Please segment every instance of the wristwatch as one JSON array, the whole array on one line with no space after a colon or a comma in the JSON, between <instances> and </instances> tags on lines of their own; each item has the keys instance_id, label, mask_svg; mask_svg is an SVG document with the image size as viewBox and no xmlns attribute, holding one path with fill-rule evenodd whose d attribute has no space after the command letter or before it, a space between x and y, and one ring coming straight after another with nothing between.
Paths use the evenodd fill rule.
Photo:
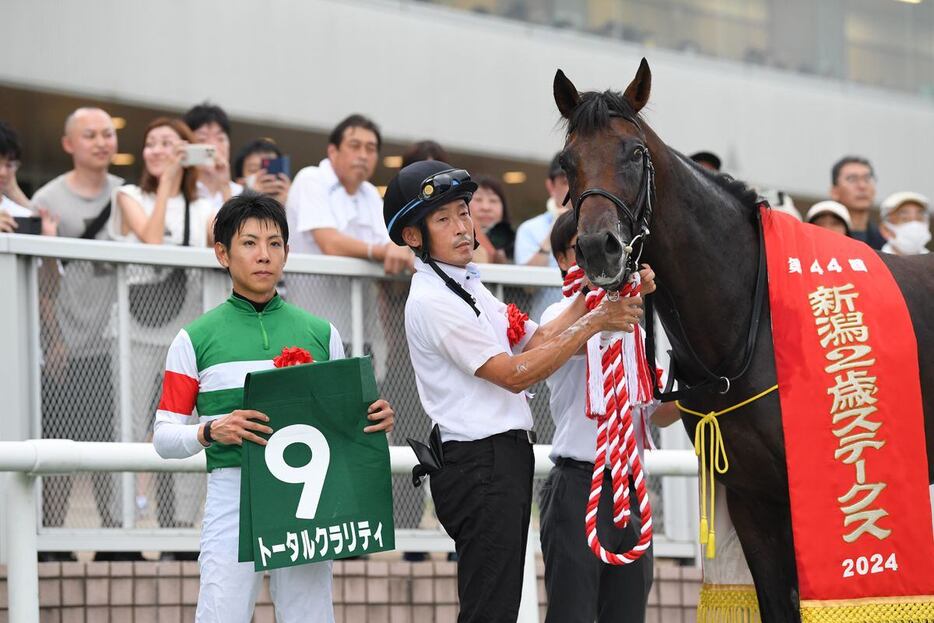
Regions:
<instances>
[{"instance_id":1,"label":"wristwatch","mask_svg":"<svg viewBox=\"0 0 934 623\"><path fill-rule=\"evenodd\" d=\"M203 434L205 442L210 446L214 440L211 434L211 428L214 420L209 420L204 427Z\"/></svg>"}]
</instances>

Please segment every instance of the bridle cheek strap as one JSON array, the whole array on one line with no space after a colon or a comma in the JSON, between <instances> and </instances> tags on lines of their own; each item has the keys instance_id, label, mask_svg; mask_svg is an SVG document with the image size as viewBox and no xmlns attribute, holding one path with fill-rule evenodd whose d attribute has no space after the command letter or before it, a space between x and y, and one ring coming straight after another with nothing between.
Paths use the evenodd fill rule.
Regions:
<instances>
[{"instance_id":1,"label":"bridle cheek strap","mask_svg":"<svg viewBox=\"0 0 934 623\"><path fill-rule=\"evenodd\" d=\"M626 264L623 268L624 272L630 273L638 270L638 262L641 257L642 251L650 233L649 225L652 218L655 193L654 168L649 151L642 145L643 173L639 189L636 196L639 202L634 209L630 208L622 198L600 187L593 187L582 192L574 203L575 222L579 222L582 203L588 198L594 196L602 197L610 201L616 209L618 217L618 227L621 227L624 218L631 226L630 230L634 237L623 245L626 255ZM638 252L634 258L633 253L638 243Z\"/></svg>"}]
</instances>

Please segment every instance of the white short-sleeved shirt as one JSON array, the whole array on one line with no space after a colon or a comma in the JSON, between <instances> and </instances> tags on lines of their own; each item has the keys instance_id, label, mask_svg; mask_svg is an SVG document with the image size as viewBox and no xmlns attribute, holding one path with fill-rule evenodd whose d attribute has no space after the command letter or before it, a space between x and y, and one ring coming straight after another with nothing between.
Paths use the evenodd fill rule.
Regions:
<instances>
[{"instance_id":1,"label":"white short-sleeved shirt","mask_svg":"<svg viewBox=\"0 0 934 623\"><path fill-rule=\"evenodd\" d=\"M120 194L125 194L140 204L145 214L149 216L155 208L156 194L143 192L138 185L124 185L114 191L111 217L107 225L109 234L113 240L127 242L139 242L138 238L132 231L127 234L122 234L123 218L122 212L118 206L117 199ZM190 224L189 245L193 247L207 247L207 224L213 219L216 212L212 203L206 199L198 198L189 204ZM180 193L168 200L165 218L165 236L163 244L170 245L181 245L184 238L185 199Z\"/></svg>"},{"instance_id":2,"label":"white short-sleeved shirt","mask_svg":"<svg viewBox=\"0 0 934 623\"><path fill-rule=\"evenodd\" d=\"M224 203L224 197L222 192L218 191L212 193L203 182L199 181L195 184L198 197L209 201L212 205L215 213L220 210ZM244 191L243 186L230 180L229 185L231 197L239 195Z\"/></svg>"},{"instance_id":3,"label":"white short-sleeved shirt","mask_svg":"<svg viewBox=\"0 0 934 623\"><path fill-rule=\"evenodd\" d=\"M550 391L550 412L555 425L555 430L552 442L552 451L549 456L553 462L560 457L587 462L593 462L594 458L597 427L596 420L586 417L586 374L587 370L586 355L576 354L549 377L546 381ZM548 306L541 318L541 325L546 324L556 318L573 303L574 298L570 297Z\"/></svg>"},{"instance_id":4,"label":"white short-sleeved shirt","mask_svg":"<svg viewBox=\"0 0 934 623\"><path fill-rule=\"evenodd\" d=\"M350 195L339 181L329 159L323 159L317 167L307 167L299 171L292 183L286 203L290 232L290 250L295 253L322 254L321 250L315 240L312 232L317 229L333 228L343 234L366 243L383 244L390 240L383 217L383 201L377 189L370 182L364 182L354 195Z\"/></svg>"},{"instance_id":5,"label":"white short-sleeved shirt","mask_svg":"<svg viewBox=\"0 0 934 623\"><path fill-rule=\"evenodd\" d=\"M5 212L12 217L19 218L37 216L30 209L19 204L13 201L4 195L0 194L0 211Z\"/></svg>"},{"instance_id":6,"label":"white short-sleeved shirt","mask_svg":"<svg viewBox=\"0 0 934 623\"><path fill-rule=\"evenodd\" d=\"M439 425L443 441L469 441L516 429L531 430L534 425L525 392L517 394L475 376L475 372L491 358L501 353L520 352L538 327L532 320L527 321L525 337L511 349L506 333L508 325L506 305L494 297L482 283L474 263L461 268L438 263L439 267L475 298L481 313L478 317L470 306L445 286L441 278L421 260L417 259L405 311L405 326L410 355L423 408L432 420Z\"/></svg>"}]
</instances>

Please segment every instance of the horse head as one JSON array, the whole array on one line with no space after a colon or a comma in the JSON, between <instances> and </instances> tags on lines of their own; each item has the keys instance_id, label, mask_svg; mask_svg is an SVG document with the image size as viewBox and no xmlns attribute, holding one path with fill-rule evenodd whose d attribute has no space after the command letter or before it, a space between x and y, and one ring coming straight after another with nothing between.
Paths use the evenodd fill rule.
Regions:
<instances>
[{"instance_id":1,"label":"horse head","mask_svg":"<svg viewBox=\"0 0 934 623\"><path fill-rule=\"evenodd\" d=\"M567 125L567 139L559 160L567 174L570 190L567 199L574 209L578 225L577 260L592 283L609 290L618 290L635 268L651 223L655 189L651 150L660 143L638 115L648 101L651 87L651 71L644 57L636 75L623 94L610 91L580 93L562 71L558 70L554 79L554 95L557 106Z\"/></svg>"}]
</instances>

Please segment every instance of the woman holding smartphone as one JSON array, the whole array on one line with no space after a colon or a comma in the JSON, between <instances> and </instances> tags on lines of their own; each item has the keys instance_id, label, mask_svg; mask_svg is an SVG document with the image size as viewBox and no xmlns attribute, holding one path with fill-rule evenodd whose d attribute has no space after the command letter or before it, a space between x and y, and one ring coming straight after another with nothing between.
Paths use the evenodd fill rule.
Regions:
<instances>
[{"instance_id":1,"label":"woman holding smartphone","mask_svg":"<svg viewBox=\"0 0 934 623\"><path fill-rule=\"evenodd\" d=\"M191 130L179 119L161 117L150 122L145 131L142 155L144 167L138 185L128 184L115 189L108 231L115 241L161 245L207 247L213 245L212 227L216 208L210 200L198 197L196 189L199 159L207 156L203 146L191 145L194 139ZM126 270L130 328L131 411L134 418L132 436L134 440L144 440L151 431L167 350L178 330L214 304L203 292L206 281L203 271L130 264ZM191 527L199 511L205 488L205 476L158 474L155 478L156 519L161 527ZM148 510L148 478L140 478L137 505L141 511ZM164 558L193 559L189 554L167 553ZM110 333L114 339L118 332L115 328Z\"/></svg>"},{"instance_id":2,"label":"woman holding smartphone","mask_svg":"<svg viewBox=\"0 0 934 623\"><path fill-rule=\"evenodd\" d=\"M145 130L143 153L144 169L138 185L124 185L115 191L112 215L109 225L114 240L142 242L148 244L169 244L200 247L212 246L211 227L213 220L213 205L207 200L198 198L196 190L197 169L184 163L187 144L193 142L193 133L180 119L161 117L152 121ZM186 206L189 213L189 241L184 240Z\"/></svg>"}]
</instances>

